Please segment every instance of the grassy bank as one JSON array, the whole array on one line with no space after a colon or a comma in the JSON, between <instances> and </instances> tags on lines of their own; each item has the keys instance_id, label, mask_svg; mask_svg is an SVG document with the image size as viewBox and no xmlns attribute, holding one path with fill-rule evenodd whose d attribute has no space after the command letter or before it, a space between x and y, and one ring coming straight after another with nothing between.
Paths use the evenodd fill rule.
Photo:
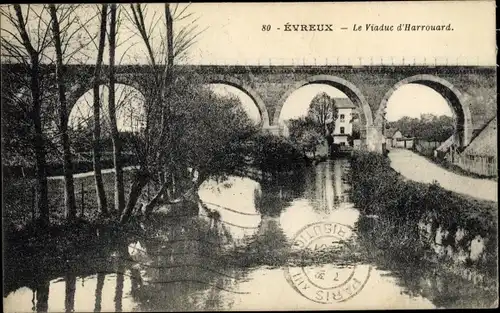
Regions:
<instances>
[{"instance_id":1,"label":"grassy bank","mask_svg":"<svg viewBox=\"0 0 500 313\"><path fill-rule=\"evenodd\" d=\"M470 241L478 235L486 239L484 257L474 263L467 259L467 263L492 273L496 271L497 241L497 220L498 208L496 203L468 198L446 190L435 184L426 184L406 180L391 168L389 159L382 155L372 153L358 152L353 155L351 169L348 179L352 187L352 200L360 210L362 215L358 224L362 234L368 234L370 242L382 250L390 252L394 257L399 257L411 262L413 258L421 257L430 247L420 237L419 221L432 221L431 239L435 237L438 226L450 232L442 239L443 246L451 246L454 252L460 249L468 252ZM466 232L462 239L456 241L456 231L463 228Z\"/></svg>"},{"instance_id":2,"label":"grassy bank","mask_svg":"<svg viewBox=\"0 0 500 313\"><path fill-rule=\"evenodd\" d=\"M31 223L36 216L35 208L34 189L35 180L26 178L5 178L3 186L3 224L8 228L22 228ZM100 219L97 204L94 176L88 176L84 177L75 177L75 194L78 212L78 216L90 222L94 222ZM50 211L51 209L50 220L51 224L57 225L65 222L64 216L65 212L64 199L64 182L61 178L60 179L48 180L48 196ZM102 174L108 205L108 208L114 208L114 172ZM127 195L130 189L132 171L124 171L125 193Z\"/></svg>"}]
</instances>

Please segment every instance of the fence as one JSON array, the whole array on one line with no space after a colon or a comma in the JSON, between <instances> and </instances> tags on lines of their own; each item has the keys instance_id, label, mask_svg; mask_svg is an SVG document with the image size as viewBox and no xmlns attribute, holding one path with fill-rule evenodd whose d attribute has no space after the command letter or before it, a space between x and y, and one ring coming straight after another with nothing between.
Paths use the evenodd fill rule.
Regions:
<instances>
[{"instance_id":1,"label":"fence","mask_svg":"<svg viewBox=\"0 0 500 313\"><path fill-rule=\"evenodd\" d=\"M329 58L315 57L281 58L240 59L192 59L183 61L182 65L201 65L224 66L318 66L492 66L478 57L474 58L461 56L453 57L441 57L405 56L364 56L360 57L344 56L338 56Z\"/></svg>"},{"instance_id":2,"label":"fence","mask_svg":"<svg viewBox=\"0 0 500 313\"><path fill-rule=\"evenodd\" d=\"M498 177L497 156L487 156L467 154L461 155L456 154L455 159L455 164L465 170L473 173L490 177Z\"/></svg>"},{"instance_id":3,"label":"fence","mask_svg":"<svg viewBox=\"0 0 500 313\"><path fill-rule=\"evenodd\" d=\"M4 200L3 214L5 225L20 225L27 224L39 217L39 213L36 208L36 204L35 179L27 178L11 179L4 180L3 196ZM81 177L74 177L75 189L75 197L77 208L77 216L89 220L95 220L99 218L99 214L97 202L95 183L93 175L86 175ZM50 219L51 223L59 223L65 220L64 179L48 179L48 198L50 213ZM108 209L113 211L114 205L114 173L107 172L102 174L104 187L106 195ZM143 189L142 197L138 202L149 201L153 196L153 191L158 189L151 183ZM127 198L131 185L131 176L132 171L124 171L124 179L125 197Z\"/></svg>"}]
</instances>

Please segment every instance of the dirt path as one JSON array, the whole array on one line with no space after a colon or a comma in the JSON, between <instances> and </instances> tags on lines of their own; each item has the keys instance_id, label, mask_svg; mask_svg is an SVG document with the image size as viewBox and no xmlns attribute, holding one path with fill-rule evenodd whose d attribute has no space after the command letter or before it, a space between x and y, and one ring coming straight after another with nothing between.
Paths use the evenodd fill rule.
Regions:
<instances>
[{"instance_id":1,"label":"dirt path","mask_svg":"<svg viewBox=\"0 0 500 313\"><path fill-rule=\"evenodd\" d=\"M416 181L426 183L431 183L435 180L444 188L451 191L471 196L476 198L498 202L497 190L498 186L497 182L491 180L474 178L456 174L448 171L442 168L423 157L409 150L403 149L394 149L390 151L389 156L393 168L407 178Z\"/></svg>"}]
</instances>

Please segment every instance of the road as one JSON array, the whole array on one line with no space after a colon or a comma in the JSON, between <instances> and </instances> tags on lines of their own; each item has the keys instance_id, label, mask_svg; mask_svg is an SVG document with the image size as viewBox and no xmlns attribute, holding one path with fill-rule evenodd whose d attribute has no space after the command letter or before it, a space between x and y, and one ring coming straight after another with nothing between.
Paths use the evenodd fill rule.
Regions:
<instances>
[{"instance_id":1,"label":"road","mask_svg":"<svg viewBox=\"0 0 500 313\"><path fill-rule=\"evenodd\" d=\"M474 178L456 174L446 170L425 158L409 150L403 149L394 149L389 152L389 157L391 161L391 166L405 177L412 180L425 183L431 183L435 180L444 188L451 191L471 196L480 199L498 202L497 190L498 186L497 182L491 180Z\"/></svg>"}]
</instances>

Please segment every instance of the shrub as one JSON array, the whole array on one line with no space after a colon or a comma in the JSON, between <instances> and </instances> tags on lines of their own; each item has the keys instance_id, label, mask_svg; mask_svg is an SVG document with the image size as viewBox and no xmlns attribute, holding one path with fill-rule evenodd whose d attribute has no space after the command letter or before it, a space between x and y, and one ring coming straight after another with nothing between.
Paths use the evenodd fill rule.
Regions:
<instances>
[{"instance_id":1,"label":"shrub","mask_svg":"<svg viewBox=\"0 0 500 313\"><path fill-rule=\"evenodd\" d=\"M497 226L497 204L492 202L478 200L457 194L442 188L437 183L427 184L406 180L391 168L389 159L380 154L364 152L356 152L352 158L351 170L348 179L352 187L352 200L364 215L377 215L384 224L391 226L395 235L413 238L418 238L418 221L430 216L436 223L452 231L459 227L467 230L469 238L473 238L477 235L488 237L490 241L496 242ZM496 257L496 253L487 247L487 253L491 253ZM409 245L411 241L401 242L401 246Z\"/></svg>"},{"instance_id":2,"label":"shrub","mask_svg":"<svg viewBox=\"0 0 500 313\"><path fill-rule=\"evenodd\" d=\"M280 172L286 172L302 168L305 163L303 154L300 151L289 139L268 134L257 134L250 139L247 144L248 145L249 153L253 158L254 167L255 166L265 172L269 172L273 173Z\"/></svg>"}]
</instances>

